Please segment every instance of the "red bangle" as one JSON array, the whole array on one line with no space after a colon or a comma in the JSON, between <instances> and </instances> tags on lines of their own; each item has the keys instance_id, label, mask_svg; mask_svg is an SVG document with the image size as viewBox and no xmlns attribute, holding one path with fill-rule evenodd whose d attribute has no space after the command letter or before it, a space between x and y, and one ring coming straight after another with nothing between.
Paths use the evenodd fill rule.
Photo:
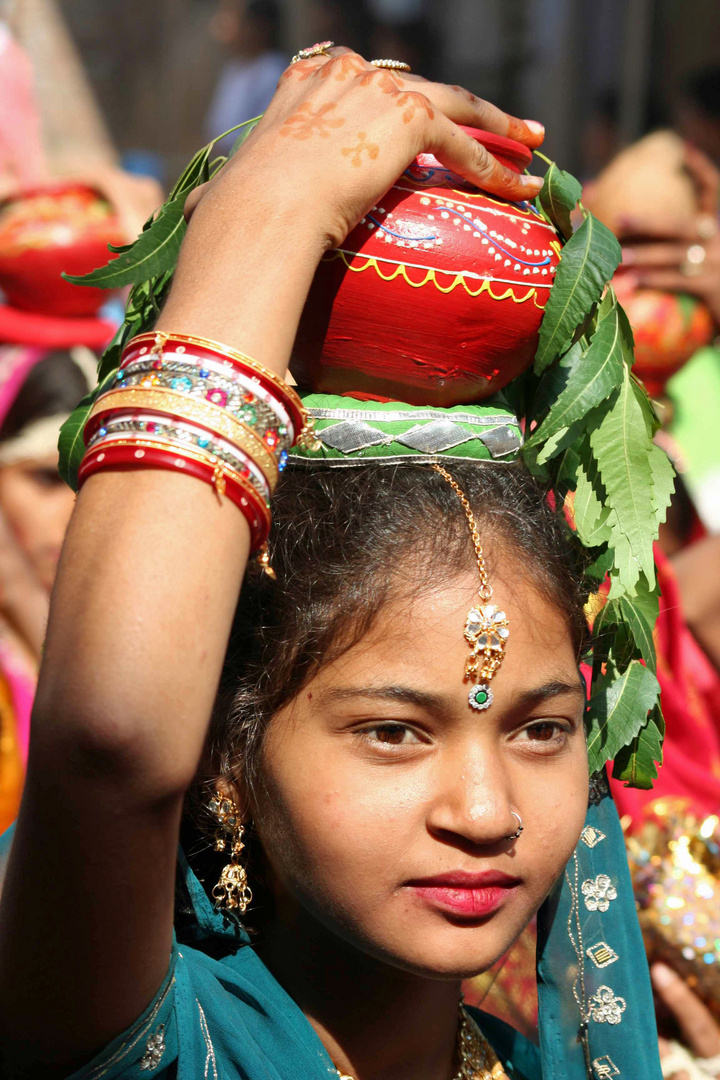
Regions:
<instances>
[{"instance_id":1,"label":"red bangle","mask_svg":"<svg viewBox=\"0 0 720 1080\"><path fill-rule=\"evenodd\" d=\"M219 494L225 493L244 515L251 529L251 550L256 551L266 543L271 521L269 508L249 482L222 462L214 465L208 460L195 457L186 452L170 451L150 444L145 446L120 442L104 442L86 453L79 469L78 480L79 488L92 475L105 469L126 471L142 468L157 468L189 474L213 486Z\"/></svg>"},{"instance_id":2,"label":"red bangle","mask_svg":"<svg viewBox=\"0 0 720 1080\"><path fill-rule=\"evenodd\" d=\"M297 393L276 374L240 352L213 340L191 335L152 332L138 335L129 342L123 350L120 367L124 368L133 361L151 353L157 344L161 354L165 349L186 351L189 344L192 348L192 356L229 362L243 374L257 380L272 395L279 396L292 420L296 441L307 422L307 414Z\"/></svg>"}]
</instances>

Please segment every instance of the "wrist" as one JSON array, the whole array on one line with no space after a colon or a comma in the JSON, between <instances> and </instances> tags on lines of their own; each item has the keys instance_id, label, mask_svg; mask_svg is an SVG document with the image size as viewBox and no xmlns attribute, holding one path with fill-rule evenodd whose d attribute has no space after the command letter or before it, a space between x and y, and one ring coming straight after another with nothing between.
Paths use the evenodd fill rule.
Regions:
<instances>
[{"instance_id":1,"label":"wrist","mask_svg":"<svg viewBox=\"0 0 720 1080\"><path fill-rule=\"evenodd\" d=\"M251 356L284 377L300 316L315 270L324 251L324 238L305 206L294 200L274 195L274 188L241 187L227 184L207 194L194 212L179 258L174 284L156 329L186 333L214 339Z\"/></svg>"}]
</instances>

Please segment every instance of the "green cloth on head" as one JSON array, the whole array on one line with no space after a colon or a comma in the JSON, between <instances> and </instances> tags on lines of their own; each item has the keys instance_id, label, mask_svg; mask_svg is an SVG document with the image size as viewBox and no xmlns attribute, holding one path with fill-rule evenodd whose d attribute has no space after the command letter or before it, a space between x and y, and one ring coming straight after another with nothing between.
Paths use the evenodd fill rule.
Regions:
<instances>
[{"instance_id":1,"label":"green cloth on head","mask_svg":"<svg viewBox=\"0 0 720 1080\"><path fill-rule=\"evenodd\" d=\"M332 395L311 394L305 397L303 403L315 420L314 432L321 444L315 449L296 446L289 455L294 464L354 465L374 461L393 463L401 461L464 461L468 460L511 461L517 458L522 445L522 431L518 419L498 402L448 407L414 406L396 402L382 403Z\"/></svg>"}]
</instances>

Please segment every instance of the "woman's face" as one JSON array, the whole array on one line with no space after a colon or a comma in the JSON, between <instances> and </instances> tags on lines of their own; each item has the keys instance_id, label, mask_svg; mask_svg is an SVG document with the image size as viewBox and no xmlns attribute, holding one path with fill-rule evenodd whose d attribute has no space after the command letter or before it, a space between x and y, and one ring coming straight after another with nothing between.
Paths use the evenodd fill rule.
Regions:
<instances>
[{"instance_id":1,"label":"woman's face","mask_svg":"<svg viewBox=\"0 0 720 1080\"><path fill-rule=\"evenodd\" d=\"M49 591L53 584L62 543L74 503L74 494L61 479L58 472L58 455L54 453L45 457L26 461L0 468L0 508L14 536L43 586Z\"/></svg>"},{"instance_id":2,"label":"woman's face","mask_svg":"<svg viewBox=\"0 0 720 1080\"><path fill-rule=\"evenodd\" d=\"M279 919L292 921L301 933L320 928L394 967L425 976L456 978L478 974L502 955L532 917L571 856L585 819L589 781L583 728L584 693L569 632L562 614L536 591L516 563L500 557L493 564L494 602L509 615L510 633L503 664L491 683L495 702L484 713L470 709L463 667L470 650L462 635L468 610L477 603L478 573L470 573L410 600L399 597L385 607L368 635L335 662L323 668L295 701L273 718L266 736L263 763L268 788L253 816L270 869ZM519 839L508 838L518 827L511 810L520 815L524 829Z\"/></svg>"}]
</instances>

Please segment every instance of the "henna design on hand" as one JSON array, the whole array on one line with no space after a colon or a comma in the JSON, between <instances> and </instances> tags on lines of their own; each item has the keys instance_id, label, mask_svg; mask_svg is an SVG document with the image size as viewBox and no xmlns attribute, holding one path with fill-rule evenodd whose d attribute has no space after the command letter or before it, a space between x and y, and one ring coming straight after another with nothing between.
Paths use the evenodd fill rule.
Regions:
<instances>
[{"instance_id":1,"label":"henna design on hand","mask_svg":"<svg viewBox=\"0 0 720 1080\"><path fill-rule=\"evenodd\" d=\"M424 109L427 115L430 120L434 119L435 115L434 109L430 101L424 94L414 91L406 91L397 95L396 106L404 108L403 119L406 124L410 122L415 114L419 110Z\"/></svg>"},{"instance_id":2,"label":"henna design on hand","mask_svg":"<svg viewBox=\"0 0 720 1080\"><path fill-rule=\"evenodd\" d=\"M330 134L330 129L337 129L346 122L343 117L330 117L326 115L336 108L336 103L332 102L322 105L315 110L309 102L304 102L298 108L297 112L285 120L279 132L279 136L292 136L299 140L306 140L316 133L322 137L327 138Z\"/></svg>"},{"instance_id":3,"label":"henna design on hand","mask_svg":"<svg viewBox=\"0 0 720 1080\"><path fill-rule=\"evenodd\" d=\"M470 104L475 105L479 104L479 99L473 93L458 85L451 85L450 88L465 98Z\"/></svg>"},{"instance_id":4,"label":"henna design on hand","mask_svg":"<svg viewBox=\"0 0 720 1080\"><path fill-rule=\"evenodd\" d=\"M390 70L373 68L375 69L365 71L360 77L358 81L361 87L372 83L380 89L383 93L391 95L396 94L398 90L402 89L403 84L401 78Z\"/></svg>"},{"instance_id":5,"label":"henna design on hand","mask_svg":"<svg viewBox=\"0 0 720 1080\"><path fill-rule=\"evenodd\" d=\"M362 152L367 152L370 159L374 160L378 157L379 151L379 145L367 142L367 132L361 131L357 135L358 141L354 147L343 147L342 152L343 156L348 156L352 155L351 164L355 167L359 167L362 162Z\"/></svg>"},{"instance_id":6,"label":"henna design on hand","mask_svg":"<svg viewBox=\"0 0 720 1080\"><path fill-rule=\"evenodd\" d=\"M357 74L365 69L365 65L359 56L353 53L345 53L322 66L320 70L320 77L326 79L332 75L335 76L336 81L343 81L349 76Z\"/></svg>"}]
</instances>

